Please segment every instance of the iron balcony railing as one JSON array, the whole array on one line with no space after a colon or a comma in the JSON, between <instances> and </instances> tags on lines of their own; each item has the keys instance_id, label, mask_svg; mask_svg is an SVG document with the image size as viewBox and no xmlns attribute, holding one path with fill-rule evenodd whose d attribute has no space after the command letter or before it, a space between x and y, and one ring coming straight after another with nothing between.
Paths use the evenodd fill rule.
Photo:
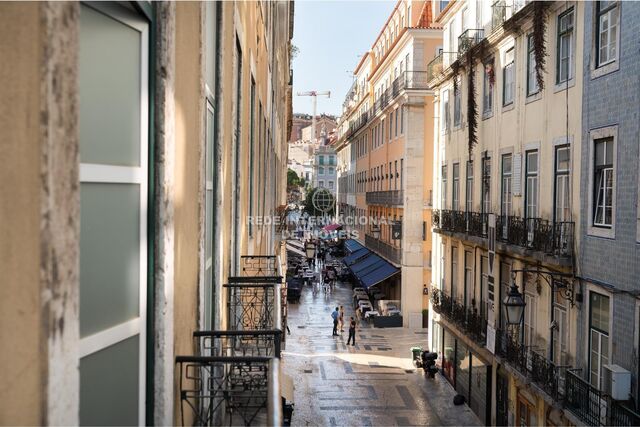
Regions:
<instances>
[{"instance_id":1,"label":"iron balcony railing","mask_svg":"<svg viewBox=\"0 0 640 427\"><path fill-rule=\"evenodd\" d=\"M282 420L280 388L278 383L279 371L279 359L271 357L257 356L250 357L190 356L176 356L176 362L179 379L181 424L209 426L222 425L281 425Z\"/></svg>"},{"instance_id":2,"label":"iron balcony railing","mask_svg":"<svg viewBox=\"0 0 640 427\"><path fill-rule=\"evenodd\" d=\"M475 45L479 43L484 37L484 29L466 29L458 38L458 57L463 55L470 49Z\"/></svg>"},{"instance_id":3,"label":"iron balcony railing","mask_svg":"<svg viewBox=\"0 0 640 427\"><path fill-rule=\"evenodd\" d=\"M388 206L398 206L403 204L403 190L388 190L386 191L376 191L366 192L366 204Z\"/></svg>"},{"instance_id":4,"label":"iron balcony railing","mask_svg":"<svg viewBox=\"0 0 640 427\"><path fill-rule=\"evenodd\" d=\"M435 312L441 315L451 323L457 326L460 331L464 333L477 343L483 347L486 343L487 315L485 308L487 304L483 302L480 305L480 310L474 306L466 306L455 298L435 287L430 290L430 298L432 306Z\"/></svg>"},{"instance_id":5,"label":"iron balcony railing","mask_svg":"<svg viewBox=\"0 0 640 427\"><path fill-rule=\"evenodd\" d=\"M460 233L464 233L481 238L486 238L488 230L488 214L483 213L458 211L452 210L433 210L433 224L436 230Z\"/></svg>"},{"instance_id":6,"label":"iron balcony railing","mask_svg":"<svg viewBox=\"0 0 640 427\"><path fill-rule=\"evenodd\" d=\"M282 330L277 330L225 331L218 330L214 331L194 331L193 336L195 342L196 354L202 356L218 356L249 357L258 356L275 357L280 358L281 350L281 342Z\"/></svg>"},{"instance_id":7,"label":"iron balcony railing","mask_svg":"<svg viewBox=\"0 0 640 427\"><path fill-rule=\"evenodd\" d=\"M558 366L556 365L533 347L523 345L519 339L515 339L512 335L499 329L496 333L495 351L498 355L512 367L534 383L554 400L559 401L564 398L566 387L566 379L569 366Z\"/></svg>"},{"instance_id":8,"label":"iron balcony railing","mask_svg":"<svg viewBox=\"0 0 640 427\"><path fill-rule=\"evenodd\" d=\"M526 0L497 0L492 5L492 31L500 27L527 4L530 1Z\"/></svg>"},{"instance_id":9,"label":"iron balcony railing","mask_svg":"<svg viewBox=\"0 0 640 427\"><path fill-rule=\"evenodd\" d=\"M514 216L497 216L496 221L496 239L506 243L560 257L571 257L572 253L574 230L574 222L554 222L537 218L525 218Z\"/></svg>"},{"instance_id":10,"label":"iron balcony railing","mask_svg":"<svg viewBox=\"0 0 640 427\"><path fill-rule=\"evenodd\" d=\"M567 371L565 406L575 415L587 425L594 426L635 426L640 425L640 415L632 409L623 401L618 401L613 399L609 396L583 379L580 375L581 369L572 369Z\"/></svg>"},{"instance_id":11,"label":"iron balcony railing","mask_svg":"<svg viewBox=\"0 0 640 427\"><path fill-rule=\"evenodd\" d=\"M452 63L456 61L458 56L457 52L440 52L427 66L427 81L431 82L435 78L442 75L449 68Z\"/></svg>"},{"instance_id":12,"label":"iron balcony railing","mask_svg":"<svg viewBox=\"0 0 640 427\"><path fill-rule=\"evenodd\" d=\"M538 218L525 219L517 216L496 216L496 239L504 243L517 246L534 251L538 251L552 256L569 258L573 256L574 222L554 222ZM486 239L488 231L488 214L482 213L457 211L453 210L433 210L433 226L436 231L443 231L466 234Z\"/></svg>"},{"instance_id":13,"label":"iron balcony railing","mask_svg":"<svg viewBox=\"0 0 640 427\"><path fill-rule=\"evenodd\" d=\"M366 233L365 238L365 246L397 265L401 264L402 256L402 251L401 247L396 247L374 237Z\"/></svg>"}]
</instances>

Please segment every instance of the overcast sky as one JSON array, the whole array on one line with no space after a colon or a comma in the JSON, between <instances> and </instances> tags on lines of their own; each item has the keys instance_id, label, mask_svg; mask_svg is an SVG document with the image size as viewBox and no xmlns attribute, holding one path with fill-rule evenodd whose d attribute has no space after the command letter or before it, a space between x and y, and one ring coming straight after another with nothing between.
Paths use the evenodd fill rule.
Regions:
<instances>
[{"instance_id":1,"label":"overcast sky","mask_svg":"<svg viewBox=\"0 0 640 427\"><path fill-rule=\"evenodd\" d=\"M396 1L381 0L375 1L311 0L297 0L295 4L295 18L293 43L299 50L297 57L293 61L294 80L293 89L293 112L298 113L312 113L311 96L296 96L298 92L315 91L331 91L331 98L318 97L317 112L337 115L341 114L343 101L352 83L352 72L365 52L370 48L394 6Z\"/></svg>"}]
</instances>

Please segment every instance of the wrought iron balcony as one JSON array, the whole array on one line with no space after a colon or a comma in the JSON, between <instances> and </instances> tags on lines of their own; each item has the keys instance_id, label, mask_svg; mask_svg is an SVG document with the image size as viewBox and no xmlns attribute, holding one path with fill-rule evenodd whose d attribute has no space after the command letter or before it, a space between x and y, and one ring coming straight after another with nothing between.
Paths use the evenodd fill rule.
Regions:
<instances>
[{"instance_id":1,"label":"wrought iron balcony","mask_svg":"<svg viewBox=\"0 0 640 427\"><path fill-rule=\"evenodd\" d=\"M403 84L405 89L416 90L429 89L428 80L428 75L426 71L405 71L403 75Z\"/></svg>"},{"instance_id":2,"label":"wrought iron balcony","mask_svg":"<svg viewBox=\"0 0 640 427\"><path fill-rule=\"evenodd\" d=\"M366 247L372 250L382 256L396 265L400 265L402 260L402 251L401 247L396 247L374 237L366 233L365 238L365 243Z\"/></svg>"},{"instance_id":3,"label":"wrought iron balcony","mask_svg":"<svg viewBox=\"0 0 640 427\"><path fill-rule=\"evenodd\" d=\"M366 192L366 203L371 205L394 206L399 206L403 204L403 190L389 190L387 191L376 191Z\"/></svg>"},{"instance_id":4,"label":"wrought iron balcony","mask_svg":"<svg viewBox=\"0 0 640 427\"><path fill-rule=\"evenodd\" d=\"M466 53L470 49L475 45L479 43L484 37L484 29L466 29L458 38L458 57L460 57Z\"/></svg>"},{"instance_id":5,"label":"wrought iron balcony","mask_svg":"<svg viewBox=\"0 0 640 427\"><path fill-rule=\"evenodd\" d=\"M432 287L429 293L432 306L435 312L439 314L452 323L457 326L459 330L467 335L477 343L483 347L486 343L486 338L487 318L485 310L482 308L487 305L483 302L480 306L480 310L473 306L466 306L454 297L450 296L446 293L438 288Z\"/></svg>"},{"instance_id":6,"label":"wrought iron balcony","mask_svg":"<svg viewBox=\"0 0 640 427\"><path fill-rule=\"evenodd\" d=\"M435 78L443 74L446 69L457 59L457 52L440 52L440 54L433 59L427 66L427 81L431 81Z\"/></svg>"},{"instance_id":7,"label":"wrought iron balcony","mask_svg":"<svg viewBox=\"0 0 640 427\"><path fill-rule=\"evenodd\" d=\"M544 220L540 218L531 218L527 219L515 216L498 216L496 219L496 238L501 241L528 249L559 257L571 257L572 253L574 230L574 222L555 222Z\"/></svg>"},{"instance_id":8,"label":"wrought iron balcony","mask_svg":"<svg viewBox=\"0 0 640 427\"><path fill-rule=\"evenodd\" d=\"M607 425L624 426L633 426L640 425L640 415L621 401L616 401L602 391L582 379L580 375L581 369L572 369L567 371L566 386L566 394L564 404L569 410L587 425L594 426L603 426Z\"/></svg>"},{"instance_id":9,"label":"wrought iron balcony","mask_svg":"<svg viewBox=\"0 0 640 427\"><path fill-rule=\"evenodd\" d=\"M512 335L500 330L496 331L496 340L495 347L496 353L512 367L534 383L552 398L557 401L561 400L565 394L568 366L557 366L551 361L531 347L521 344L519 339L514 339Z\"/></svg>"},{"instance_id":10,"label":"wrought iron balcony","mask_svg":"<svg viewBox=\"0 0 640 427\"><path fill-rule=\"evenodd\" d=\"M216 356L251 357L258 356L275 357L280 358L281 350L281 342L282 330L277 330L223 331L218 330L214 331L194 331L193 336L195 342L196 354L200 356Z\"/></svg>"},{"instance_id":11,"label":"wrought iron balcony","mask_svg":"<svg viewBox=\"0 0 640 427\"><path fill-rule=\"evenodd\" d=\"M526 5L530 0L497 0L492 5L492 31L501 26Z\"/></svg>"},{"instance_id":12,"label":"wrought iron balcony","mask_svg":"<svg viewBox=\"0 0 640 427\"><path fill-rule=\"evenodd\" d=\"M279 359L271 357L231 357L209 356L176 356L176 362L179 379L181 424L210 426L211 425L281 425L281 400L278 380L279 370Z\"/></svg>"},{"instance_id":13,"label":"wrought iron balcony","mask_svg":"<svg viewBox=\"0 0 640 427\"><path fill-rule=\"evenodd\" d=\"M464 233L477 237L486 238L488 229L488 215L483 213L448 210L433 210L433 223L436 230L460 233Z\"/></svg>"}]
</instances>

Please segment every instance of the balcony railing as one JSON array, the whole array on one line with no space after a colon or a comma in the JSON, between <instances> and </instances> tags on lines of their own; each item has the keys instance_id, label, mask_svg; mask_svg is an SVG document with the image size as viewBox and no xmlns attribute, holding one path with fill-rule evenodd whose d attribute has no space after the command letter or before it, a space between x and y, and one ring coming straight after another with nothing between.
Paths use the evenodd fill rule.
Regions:
<instances>
[{"instance_id":1,"label":"balcony railing","mask_svg":"<svg viewBox=\"0 0 640 427\"><path fill-rule=\"evenodd\" d=\"M470 49L475 45L479 43L484 37L484 29L468 29L459 36L458 41L458 57L463 55Z\"/></svg>"},{"instance_id":2,"label":"balcony railing","mask_svg":"<svg viewBox=\"0 0 640 427\"><path fill-rule=\"evenodd\" d=\"M279 359L270 357L177 356L176 361L179 378L181 424L210 426L215 425L281 425L281 405L280 388L277 381L279 370Z\"/></svg>"},{"instance_id":3,"label":"balcony railing","mask_svg":"<svg viewBox=\"0 0 640 427\"><path fill-rule=\"evenodd\" d=\"M525 219L517 216L496 216L496 239L504 243L517 246L557 257L563 257L570 258L573 254L574 222L554 222L536 218ZM445 231L459 233L465 233L471 236L486 238L488 231L488 214L480 213L449 210L433 210L433 226L438 231Z\"/></svg>"},{"instance_id":4,"label":"balcony railing","mask_svg":"<svg viewBox=\"0 0 640 427\"><path fill-rule=\"evenodd\" d=\"M402 256L402 252L401 248L393 246L378 239L370 235L366 234L365 237L365 246L392 262L398 265L401 264Z\"/></svg>"},{"instance_id":5,"label":"balcony railing","mask_svg":"<svg viewBox=\"0 0 640 427\"><path fill-rule=\"evenodd\" d=\"M486 305L483 302L480 306L480 310L472 306L466 306L453 297L448 295L442 290L433 287L430 291L430 299L434 311L444 317L450 322L454 324L463 332L481 346L485 345L486 341L486 337L487 319L485 310L481 309Z\"/></svg>"},{"instance_id":6,"label":"balcony railing","mask_svg":"<svg viewBox=\"0 0 640 427\"><path fill-rule=\"evenodd\" d=\"M366 192L366 204L389 206L398 206L403 204L403 190L389 190L387 191L376 191Z\"/></svg>"},{"instance_id":7,"label":"balcony railing","mask_svg":"<svg viewBox=\"0 0 640 427\"><path fill-rule=\"evenodd\" d=\"M497 216L496 221L496 239L506 243L560 257L571 257L572 253L574 226L573 222L554 222L545 220L538 218L531 218L527 219L515 216Z\"/></svg>"},{"instance_id":8,"label":"balcony railing","mask_svg":"<svg viewBox=\"0 0 640 427\"><path fill-rule=\"evenodd\" d=\"M496 335L496 341L495 345L496 353L511 366L535 384L553 399L557 401L561 400L565 394L567 373L570 367L564 366L557 366L542 354L531 347L521 344L519 340L515 339L509 334L504 331L497 330Z\"/></svg>"},{"instance_id":9,"label":"balcony railing","mask_svg":"<svg viewBox=\"0 0 640 427\"><path fill-rule=\"evenodd\" d=\"M226 331L195 331L193 334L197 354L203 356L222 356L246 357L263 356L280 358L282 330L270 330L236 331L228 330Z\"/></svg>"},{"instance_id":10,"label":"balcony railing","mask_svg":"<svg viewBox=\"0 0 640 427\"><path fill-rule=\"evenodd\" d=\"M438 230L461 233L465 233L477 237L486 238L488 230L488 215L483 213L448 210L433 210L433 221L434 227Z\"/></svg>"},{"instance_id":11,"label":"balcony railing","mask_svg":"<svg viewBox=\"0 0 640 427\"><path fill-rule=\"evenodd\" d=\"M594 426L603 426L607 425L622 426L635 426L640 425L640 415L625 405L625 402L615 400L580 377L580 369L572 369L567 372L566 391L565 406L581 420L587 425Z\"/></svg>"},{"instance_id":12,"label":"balcony railing","mask_svg":"<svg viewBox=\"0 0 640 427\"><path fill-rule=\"evenodd\" d=\"M457 59L457 52L440 52L440 54L433 59L427 66L427 80L430 81L439 76L443 74L446 69Z\"/></svg>"}]
</instances>

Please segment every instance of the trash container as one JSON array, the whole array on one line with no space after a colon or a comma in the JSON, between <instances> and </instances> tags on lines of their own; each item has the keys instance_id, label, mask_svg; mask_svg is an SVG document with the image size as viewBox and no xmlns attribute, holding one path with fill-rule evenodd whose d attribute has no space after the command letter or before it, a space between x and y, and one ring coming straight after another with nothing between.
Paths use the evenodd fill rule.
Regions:
<instances>
[{"instance_id":1,"label":"trash container","mask_svg":"<svg viewBox=\"0 0 640 427\"><path fill-rule=\"evenodd\" d=\"M421 359L421 355L423 350L422 347L417 346L415 347L411 347L412 359L413 365L416 367L420 367L422 361Z\"/></svg>"}]
</instances>

